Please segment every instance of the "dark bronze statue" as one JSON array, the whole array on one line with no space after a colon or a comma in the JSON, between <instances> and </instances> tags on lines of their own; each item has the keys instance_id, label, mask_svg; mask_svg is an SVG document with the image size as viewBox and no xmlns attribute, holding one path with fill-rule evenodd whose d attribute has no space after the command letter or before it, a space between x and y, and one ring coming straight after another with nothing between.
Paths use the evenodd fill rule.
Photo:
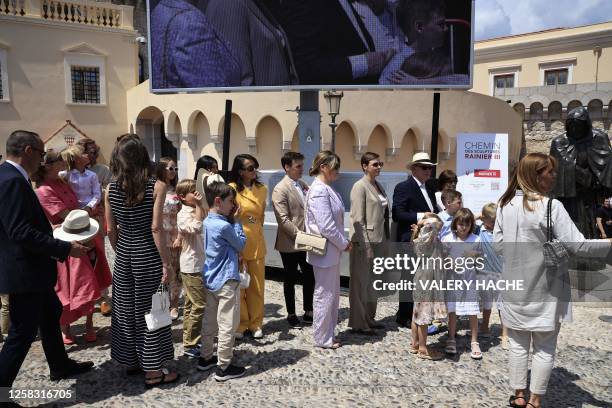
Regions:
<instances>
[{"instance_id":1,"label":"dark bronze statue","mask_svg":"<svg viewBox=\"0 0 612 408\"><path fill-rule=\"evenodd\" d=\"M565 125L566 132L554 138L551 145L550 154L558 160L558 176L551 197L559 199L564 205L573 221L586 238L599 238L596 228L594 215L597 204L602 204L604 197L609 197L612 192L612 151L608 135L600 130L592 128L592 124L587 109L579 106L568 113Z\"/></svg>"}]
</instances>

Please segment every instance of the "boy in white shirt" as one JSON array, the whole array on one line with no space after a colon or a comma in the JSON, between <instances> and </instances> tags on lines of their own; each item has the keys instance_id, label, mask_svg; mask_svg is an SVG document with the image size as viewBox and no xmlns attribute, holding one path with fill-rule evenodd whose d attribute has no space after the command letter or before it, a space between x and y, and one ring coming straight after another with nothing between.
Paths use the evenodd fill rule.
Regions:
<instances>
[{"instance_id":1,"label":"boy in white shirt","mask_svg":"<svg viewBox=\"0 0 612 408\"><path fill-rule=\"evenodd\" d=\"M205 292L201 273L205 257L202 233L203 228L204 210L202 204L202 195L196 191L196 180L186 179L179 182L176 187L176 192L183 206L177 215L177 227L182 240L182 248L179 261L183 288L185 296L183 319L183 340L184 354L192 359L200 356L202 322L205 305Z\"/></svg>"}]
</instances>

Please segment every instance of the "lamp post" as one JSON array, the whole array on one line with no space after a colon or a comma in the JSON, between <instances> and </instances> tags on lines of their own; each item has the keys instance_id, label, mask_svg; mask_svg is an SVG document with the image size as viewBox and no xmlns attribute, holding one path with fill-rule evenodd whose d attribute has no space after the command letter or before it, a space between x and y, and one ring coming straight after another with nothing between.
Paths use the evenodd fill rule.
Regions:
<instances>
[{"instance_id":1,"label":"lamp post","mask_svg":"<svg viewBox=\"0 0 612 408\"><path fill-rule=\"evenodd\" d=\"M340 106L341 100L343 96L343 92L332 91L325 92L324 96L327 102L328 106L328 113L331 117L331 123L328 125L332 128L331 150L335 152L335 133L337 125L335 121L336 116L340 113Z\"/></svg>"}]
</instances>

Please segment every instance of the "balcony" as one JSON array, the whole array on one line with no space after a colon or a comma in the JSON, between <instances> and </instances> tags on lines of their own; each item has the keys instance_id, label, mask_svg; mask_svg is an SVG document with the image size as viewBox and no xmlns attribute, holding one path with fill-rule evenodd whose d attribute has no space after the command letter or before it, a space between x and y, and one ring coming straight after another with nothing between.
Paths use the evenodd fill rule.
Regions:
<instances>
[{"instance_id":1,"label":"balcony","mask_svg":"<svg viewBox=\"0 0 612 408\"><path fill-rule=\"evenodd\" d=\"M88 0L0 0L0 18L11 16L16 18L37 19L64 24L104 28L133 30L133 6L117 5L107 2Z\"/></svg>"}]
</instances>

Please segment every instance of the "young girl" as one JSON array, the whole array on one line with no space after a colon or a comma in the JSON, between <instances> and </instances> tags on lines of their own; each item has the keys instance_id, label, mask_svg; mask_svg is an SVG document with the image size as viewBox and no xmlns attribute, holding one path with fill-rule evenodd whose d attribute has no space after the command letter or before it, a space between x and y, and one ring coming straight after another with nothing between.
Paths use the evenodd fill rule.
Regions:
<instances>
[{"instance_id":1,"label":"young girl","mask_svg":"<svg viewBox=\"0 0 612 408\"><path fill-rule=\"evenodd\" d=\"M177 226L177 215L181 208L181 202L175 190L177 183L177 168L176 163L171 157L162 157L156 167L156 175L157 181L166 184L166 195L163 208L163 231L167 237L165 241L168 248L170 261L169 280L170 306L171 308L170 313L173 320L178 319L178 305L181 288L179 259L182 245Z\"/></svg>"},{"instance_id":2,"label":"young girl","mask_svg":"<svg viewBox=\"0 0 612 408\"><path fill-rule=\"evenodd\" d=\"M442 353L427 349L428 326L433 320L446 318L446 307L444 302L443 293L431 290L422 290L418 281L424 282L429 281L439 281L443 279L444 271L440 269L423 267L416 270L414 278L416 285L414 293L414 308L411 326L412 334L412 342L410 352L420 358L431 360L439 360L443 358ZM431 215L425 217L418 222L418 228L414 233L412 239L415 251L419 256L423 255L428 258L436 259L441 257L442 247L438 236L443 223L437 215Z\"/></svg>"},{"instance_id":3,"label":"young girl","mask_svg":"<svg viewBox=\"0 0 612 408\"><path fill-rule=\"evenodd\" d=\"M452 232L441 239L446 244L445 249L450 257L455 259L455 270L448 273L448 279L454 281L472 282L469 290L464 283L463 289L458 289L452 292L447 291L447 304L449 320L449 335L446 345L445 352L449 354L456 354L456 337L457 315L469 316L471 335L471 359L482 359L482 354L478 341L478 318L479 308L478 293L475 288L476 282L476 269L465 267L466 260L480 255L480 244L477 236L472 233L475 223L474 214L466 207L456 211L451 227Z\"/></svg>"},{"instance_id":4,"label":"young girl","mask_svg":"<svg viewBox=\"0 0 612 408\"><path fill-rule=\"evenodd\" d=\"M501 278L502 268L502 258L497 254L493 245L493 231L495 223L497 207L496 203L488 203L483 207L481 218L483 222L479 237L482 249L485 255L484 260L485 266L483 270L477 272L478 280L487 282L492 281L496 282ZM483 308L483 317L479 332L483 338L490 338L489 322L492 308L492 304L494 300L498 303L497 307L499 311L498 291L486 290L480 292ZM502 339L501 343L504 350L508 349L507 328L502 324Z\"/></svg>"},{"instance_id":5,"label":"young girl","mask_svg":"<svg viewBox=\"0 0 612 408\"><path fill-rule=\"evenodd\" d=\"M98 215L98 206L101 200L101 187L97 175L92 171L86 168L89 163L88 155L84 152L82 147L77 144L66 149L61 152L62 159L67 163L68 171L62 174L66 179L77 197L80 209L86 210L90 216L94 216Z\"/></svg>"}]
</instances>

